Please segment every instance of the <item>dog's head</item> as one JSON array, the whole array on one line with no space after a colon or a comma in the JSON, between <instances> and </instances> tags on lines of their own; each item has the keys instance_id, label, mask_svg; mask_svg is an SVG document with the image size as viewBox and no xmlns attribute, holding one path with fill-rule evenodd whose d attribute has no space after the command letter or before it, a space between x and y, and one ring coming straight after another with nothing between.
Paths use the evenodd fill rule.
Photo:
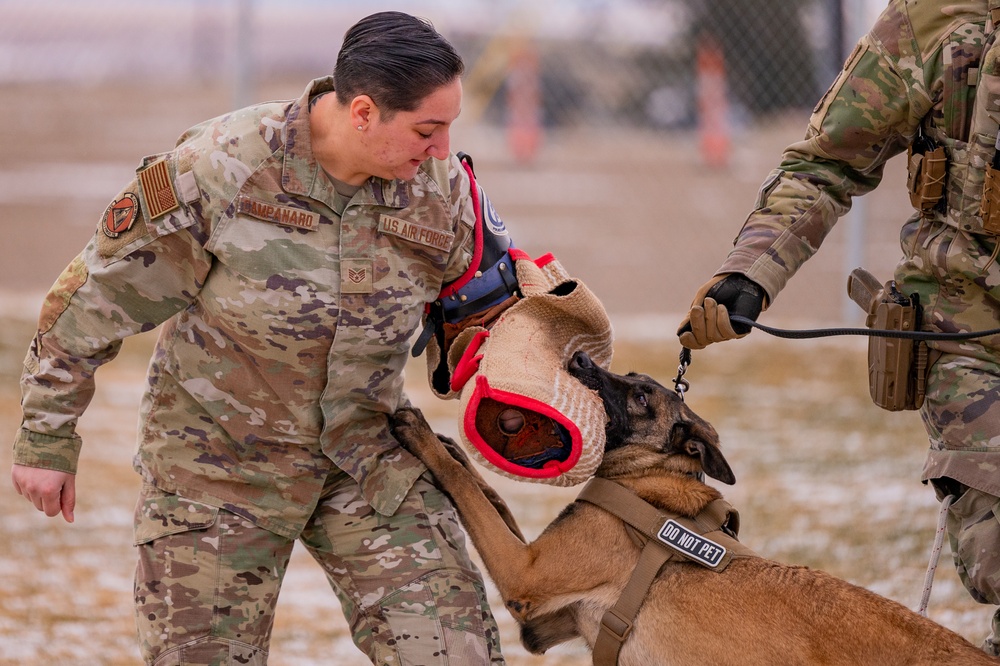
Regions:
<instances>
[{"instance_id":1,"label":"dog's head","mask_svg":"<svg viewBox=\"0 0 1000 666\"><path fill-rule=\"evenodd\" d=\"M598 367L584 352L576 352L568 365L569 373L601 397L608 418L604 459L596 474L607 477L622 476L653 468L689 473L702 471L709 476L728 484L735 484L735 477L718 446L718 435L712 426L694 413L675 393L647 376L635 373L619 375Z\"/></svg>"}]
</instances>

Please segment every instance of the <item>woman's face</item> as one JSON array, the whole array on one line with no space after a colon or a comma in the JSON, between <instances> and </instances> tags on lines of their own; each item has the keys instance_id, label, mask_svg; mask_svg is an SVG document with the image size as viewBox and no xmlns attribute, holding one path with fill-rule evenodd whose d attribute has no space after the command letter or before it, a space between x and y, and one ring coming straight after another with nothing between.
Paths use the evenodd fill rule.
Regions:
<instances>
[{"instance_id":1,"label":"woman's face","mask_svg":"<svg viewBox=\"0 0 1000 666\"><path fill-rule=\"evenodd\" d=\"M367 151L371 174L380 178L409 180L414 178L421 164L430 157L444 159L450 154L450 127L461 112L462 94L461 80L457 78L452 82L439 88L427 96L414 111L398 111L387 122L377 113L372 115L370 125L366 128L363 145Z\"/></svg>"}]
</instances>

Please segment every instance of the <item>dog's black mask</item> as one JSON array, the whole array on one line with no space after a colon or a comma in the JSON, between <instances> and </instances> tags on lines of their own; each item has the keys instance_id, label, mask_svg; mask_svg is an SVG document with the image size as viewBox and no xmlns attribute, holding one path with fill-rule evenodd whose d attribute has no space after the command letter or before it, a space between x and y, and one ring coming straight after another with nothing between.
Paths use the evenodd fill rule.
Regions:
<instances>
[{"instance_id":1,"label":"dog's black mask","mask_svg":"<svg viewBox=\"0 0 1000 666\"><path fill-rule=\"evenodd\" d=\"M598 393L602 400L607 416L605 454L627 446L638 446L650 453L672 456L680 455L691 459L694 466L713 478L728 484L735 483L735 476L718 447L718 436L713 427L698 416L684 403L676 393L667 389L650 377L635 373L619 375L599 367L583 352L576 352L568 365L568 372L586 386Z\"/></svg>"}]
</instances>

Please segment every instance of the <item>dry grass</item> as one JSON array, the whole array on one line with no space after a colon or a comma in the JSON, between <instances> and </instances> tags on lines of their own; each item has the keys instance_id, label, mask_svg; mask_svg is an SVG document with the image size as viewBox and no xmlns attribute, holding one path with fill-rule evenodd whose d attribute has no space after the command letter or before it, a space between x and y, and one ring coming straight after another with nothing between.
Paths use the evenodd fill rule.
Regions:
<instances>
[{"instance_id":1,"label":"dry grass","mask_svg":"<svg viewBox=\"0 0 1000 666\"><path fill-rule=\"evenodd\" d=\"M820 568L915 608L919 601L937 515L932 492L917 482L926 444L917 415L882 413L867 400L861 340L819 343L774 341L756 332L749 339L697 352L687 376L693 384L687 402L716 426L739 482L723 491L742 514L744 542L773 559ZM141 338L128 344L119 359L99 372L99 392L80 429L87 442L81 464L77 521L73 526L43 517L2 482L0 498L5 508L0 523L0 664L136 664L131 613L131 511L138 483L130 468L136 414L150 338ZM270 661L277 666L327 663L362 664L366 662L352 646L337 603L318 567L297 551L282 594ZM985 631L991 609L972 603L956 578L946 549L930 605L931 617L977 642ZM578 491L516 482L487 473L510 502L529 536L535 536ZM32 325L26 321L7 316L0 341L0 425L11 434L18 424L16 379ZM615 369L644 371L668 384L676 370L676 341L668 339L630 340L627 329L616 345ZM591 663L580 645L564 646L543 657L530 656L518 645L516 627L492 592L509 662L515 666ZM407 376L411 394L440 431L455 435L457 404L435 401L424 387L422 364L416 363ZM0 465L9 468L9 448L0 449Z\"/></svg>"}]
</instances>

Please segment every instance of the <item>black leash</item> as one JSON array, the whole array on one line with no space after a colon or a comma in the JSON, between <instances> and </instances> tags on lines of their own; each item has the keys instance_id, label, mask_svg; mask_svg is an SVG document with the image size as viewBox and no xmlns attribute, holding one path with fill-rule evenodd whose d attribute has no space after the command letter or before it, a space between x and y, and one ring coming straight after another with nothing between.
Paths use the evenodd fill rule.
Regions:
<instances>
[{"instance_id":1,"label":"black leash","mask_svg":"<svg viewBox=\"0 0 1000 666\"><path fill-rule=\"evenodd\" d=\"M805 329L798 330L784 329L767 326L741 315L730 315L730 321L758 329L773 336L788 339L808 339L839 336L859 336L904 339L923 341L962 341L997 335L1000 335L1000 328L979 331L950 333L923 331L905 331L878 329L843 327L839 328ZM674 378L674 389L683 402L684 394L690 389L690 382L683 377L691 361L691 349L681 348L677 377Z\"/></svg>"},{"instance_id":2,"label":"black leash","mask_svg":"<svg viewBox=\"0 0 1000 666\"><path fill-rule=\"evenodd\" d=\"M756 328L776 337L791 339L803 339L851 335L905 339L927 341L961 341L991 336L1000 335L1000 328L979 331L952 333L921 331L903 331L861 328L831 328L794 330L775 328L760 324L746 317L739 315L731 315L729 321Z\"/></svg>"}]
</instances>

